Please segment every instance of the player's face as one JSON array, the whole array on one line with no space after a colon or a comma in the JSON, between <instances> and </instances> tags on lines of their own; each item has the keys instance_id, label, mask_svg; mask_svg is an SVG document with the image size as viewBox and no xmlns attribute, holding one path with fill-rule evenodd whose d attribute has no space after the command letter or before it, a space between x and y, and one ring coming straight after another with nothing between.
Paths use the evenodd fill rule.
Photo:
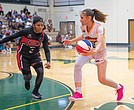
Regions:
<instances>
[{"instance_id":1,"label":"player's face","mask_svg":"<svg viewBox=\"0 0 134 110\"><path fill-rule=\"evenodd\" d=\"M44 26L43 22L38 22L35 24L33 24L33 26L35 33L41 33L44 27Z\"/></svg>"},{"instance_id":2,"label":"player's face","mask_svg":"<svg viewBox=\"0 0 134 110\"><path fill-rule=\"evenodd\" d=\"M87 25L90 21L90 16L87 16L83 14L81 14L80 17L80 21L82 25L82 26Z\"/></svg>"}]
</instances>

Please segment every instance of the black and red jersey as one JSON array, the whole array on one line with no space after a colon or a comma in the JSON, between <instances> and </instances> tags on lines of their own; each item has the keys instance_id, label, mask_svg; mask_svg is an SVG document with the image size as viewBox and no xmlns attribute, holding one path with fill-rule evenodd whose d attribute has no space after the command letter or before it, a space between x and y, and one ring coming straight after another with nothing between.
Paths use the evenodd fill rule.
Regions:
<instances>
[{"instance_id":1,"label":"black and red jersey","mask_svg":"<svg viewBox=\"0 0 134 110\"><path fill-rule=\"evenodd\" d=\"M3 43L10 41L16 38L19 38L20 36L20 40L17 48L17 52L24 56L25 57L30 58L34 58L40 56L40 53L39 52L41 44L44 44L42 45L45 52L46 57L47 61L51 62L50 61L50 53L48 43L48 38L46 34L45 34L43 30L42 33L38 33L38 34L34 32L33 27L30 27L28 28L23 29L8 37L6 37L0 41L0 44Z\"/></svg>"}]
</instances>

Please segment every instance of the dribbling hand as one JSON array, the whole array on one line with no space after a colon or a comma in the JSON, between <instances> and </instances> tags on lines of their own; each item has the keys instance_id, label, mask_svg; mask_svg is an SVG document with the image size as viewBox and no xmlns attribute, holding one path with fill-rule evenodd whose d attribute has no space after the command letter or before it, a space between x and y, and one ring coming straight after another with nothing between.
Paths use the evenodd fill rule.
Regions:
<instances>
[{"instance_id":1,"label":"dribbling hand","mask_svg":"<svg viewBox=\"0 0 134 110\"><path fill-rule=\"evenodd\" d=\"M44 66L46 67L44 68L50 69L51 67L50 62L47 62Z\"/></svg>"}]
</instances>

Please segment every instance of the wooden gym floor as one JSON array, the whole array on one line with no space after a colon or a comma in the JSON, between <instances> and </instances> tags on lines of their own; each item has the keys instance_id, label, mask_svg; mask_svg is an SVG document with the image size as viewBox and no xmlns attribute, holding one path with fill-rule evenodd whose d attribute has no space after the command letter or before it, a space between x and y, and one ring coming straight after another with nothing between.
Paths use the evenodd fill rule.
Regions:
<instances>
[{"instance_id":1,"label":"wooden gym floor","mask_svg":"<svg viewBox=\"0 0 134 110\"><path fill-rule=\"evenodd\" d=\"M108 46L108 60L107 73L107 77L115 81L124 85L125 89L125 95L122 101L118 102L116 100L115 89L100 84L97 79L97 69L93 62L85 64L82 69L83 73L83 77L82 90L84 98L82 101L75 102L70 102L68 99L69 96L72 95L74 89L73 74L74 63L77 56L75 49L55 48L49 49L51 50L52 66L50 70L45 69L45 73L43 82L41 87L40 92L43 96L43 100L34 100L31 96L31 92L34 86L34 82L36 74L32 68L33 77L31 81L31 88L29 91L25 91L23 78L21 73L18 69L16 61L16 52L14 51L10 54L0 54L0 106L0 110L29 110L66 110L64 109L71 110L134 110L134 53L134 47L118 46ZM43 50L41 50L42 59L44 63L46 62Z\"/></svg>"}]
</instances>

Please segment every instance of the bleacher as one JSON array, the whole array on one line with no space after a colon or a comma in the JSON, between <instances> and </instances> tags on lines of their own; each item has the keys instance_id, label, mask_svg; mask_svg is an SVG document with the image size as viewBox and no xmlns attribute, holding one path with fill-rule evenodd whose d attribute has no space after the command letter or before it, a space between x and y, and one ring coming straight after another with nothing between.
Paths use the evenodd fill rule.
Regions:
<instances>
[{"instance_id":1,"label":"bleacher","mask_svg":"<svg viewBox=\"0 0 134 110\"><path fill-rule=\"evenodd\" d=\"M4 26L5 24L7 27L8 23L7 20L2 18L1 16L1 20Z\"/></svg>"},{"instance_id":2,"label":"bleacher","mask_svg":"<svg viewBox=\"0 0 134 110\"><path fill-rule=\"evenodd\" d=\"M53 39L49 42L51 42L51 46L52 48L61 47L65 47L63 45L58 42L56 42L56 36L58 35L58 31L54 31L56 32L44 32L52 38Z\"/></svg>"},{"instance_id":3,"label":"bleacher","mask_svg":"<svg viewBox=\"0 0 134 110\"><path fill-rule=\"evenodd\" d=\"M49 42L51 42L51 48L55 48L64 47L63 45L58 42L56 42L56 36L58 35L58 31L54 31L50 32L44 32L52 38L53 39ZM7 20L2 17L0 17L1 22L2 20L3 25L7 26L8 24ZM16 48L16 42L12 42L11 44L12 50L15 50ZM65 35L62 35L62 39L64 36ZM75 45L75 44L74 43L74 45Z\"/></svg>"}]
</instances>

